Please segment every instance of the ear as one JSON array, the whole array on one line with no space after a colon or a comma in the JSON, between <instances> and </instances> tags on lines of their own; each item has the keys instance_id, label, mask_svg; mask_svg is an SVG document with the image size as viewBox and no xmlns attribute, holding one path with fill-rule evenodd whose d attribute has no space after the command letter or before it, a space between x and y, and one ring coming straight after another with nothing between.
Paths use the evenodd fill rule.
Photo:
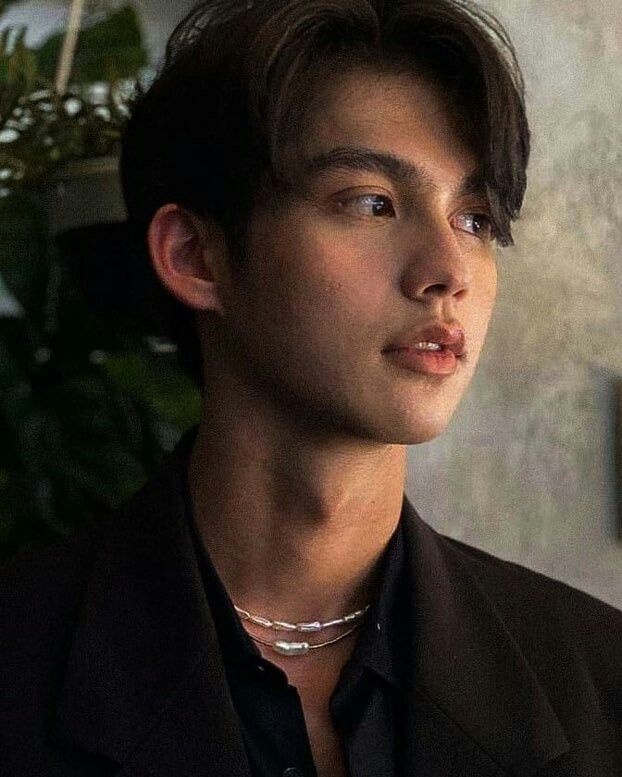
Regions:
<instances>
[{"instance_id":1,"label":"ear","mask_svg":"<svg viewBox=\"0 0 622 777\"><path fill-rule=\"evenodd\" d=\"M161 282L172 295L185 305L196 310L223 312L223 292L222 285L225 280L225 269L227 265L227 252L225 238L221 228L214 221L201 219L176 204L170 203L159 208L153 217L148 229L147 239L153 266Z\"/></svg>"}]
</instances>

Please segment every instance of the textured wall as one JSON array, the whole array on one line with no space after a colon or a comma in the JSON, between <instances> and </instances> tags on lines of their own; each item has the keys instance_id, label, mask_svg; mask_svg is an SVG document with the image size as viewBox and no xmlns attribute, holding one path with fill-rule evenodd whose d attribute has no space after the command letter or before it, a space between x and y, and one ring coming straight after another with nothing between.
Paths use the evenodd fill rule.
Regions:
<instances>
[{"instance_id":1,"label":"textured wall","mask_svg":"<svg viewBox=\"0 0 622 777\"><path fill-rule=\"evenodd\" d=\"M408 493L424 517L442 532L568 582L622 609L622 552L617 515L614 458L614 381L622 379L622 25L619 0L491 0L484 5L498 15L513 37L525 75L534 143L526 204L515 234L516 247L499 251L499 300L477 376L449 429L440 439L411 449Z\"/></svg>"}]
</instances>

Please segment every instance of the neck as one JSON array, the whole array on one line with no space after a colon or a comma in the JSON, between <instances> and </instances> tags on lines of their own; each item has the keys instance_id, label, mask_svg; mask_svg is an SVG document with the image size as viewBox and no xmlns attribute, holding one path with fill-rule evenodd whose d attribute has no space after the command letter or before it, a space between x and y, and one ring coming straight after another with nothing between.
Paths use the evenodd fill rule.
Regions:
<instances>
[{"instance_id":1,"label":"neck","mask_svg":"<svg viewBox=\"0 0 622 777\"><path fill-rule=\"evenodd\" d=\"M189 484L195 517L205 546L235 605L273 619L292 621L328 620L368 605L376 587L379 560L398 522L402 505L406 458L406 447L326 435L305 429L258 407L228 407L210 394L190 461Z\"/></svg>"}]
</instances>

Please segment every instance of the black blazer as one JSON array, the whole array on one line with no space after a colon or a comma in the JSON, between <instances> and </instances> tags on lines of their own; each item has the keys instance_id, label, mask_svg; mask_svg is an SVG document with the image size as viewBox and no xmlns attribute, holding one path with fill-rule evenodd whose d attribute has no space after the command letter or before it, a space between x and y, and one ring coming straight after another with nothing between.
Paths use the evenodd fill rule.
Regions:
<instances>
[{"instance_id":1,"label":"black blazer","mask_svg":"<svg viewBox=\"0 0 622 777\"><path fill-rule=\"evenodd\" d=\"M179 463L172 456L159 474L113 517L52 546L11 559L0 574L0 776L5 777L249 777L244 749L227 686L214 628L183 514ZM413 628L412 684L404 714L411 777L622 777L622 613L570 587L435 533L405 500L407 551L415 582L412 611L405 614Z\"/></svg>"}]
</instances>

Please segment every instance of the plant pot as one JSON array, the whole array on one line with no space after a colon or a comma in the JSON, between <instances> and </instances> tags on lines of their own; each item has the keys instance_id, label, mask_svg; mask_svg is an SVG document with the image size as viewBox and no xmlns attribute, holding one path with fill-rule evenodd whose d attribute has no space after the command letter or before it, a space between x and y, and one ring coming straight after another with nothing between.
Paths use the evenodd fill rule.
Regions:
<instances>
[{"instance_id":1,"label":"plant pot","mask_svg":"<svg viewBox=\"0 0 622 777\"><path fill-rule=\"evenodd\" d=\"M55 236L72 229L104 222L120 222L126 220L126 211L123 201L119 172L119 159L116 155L80 160L66 164L47 181L41 193L42 201L48 215L51 234Z\"/></svg>"}]
</instances>

